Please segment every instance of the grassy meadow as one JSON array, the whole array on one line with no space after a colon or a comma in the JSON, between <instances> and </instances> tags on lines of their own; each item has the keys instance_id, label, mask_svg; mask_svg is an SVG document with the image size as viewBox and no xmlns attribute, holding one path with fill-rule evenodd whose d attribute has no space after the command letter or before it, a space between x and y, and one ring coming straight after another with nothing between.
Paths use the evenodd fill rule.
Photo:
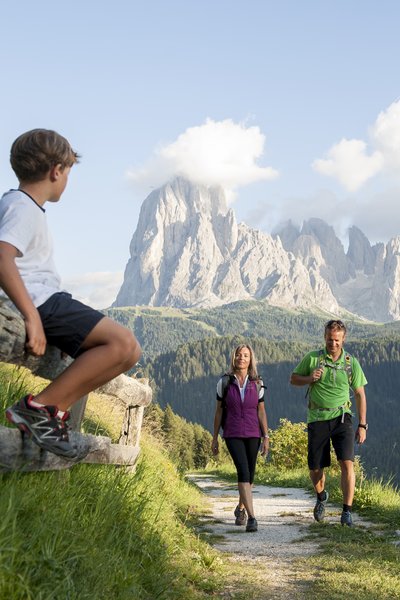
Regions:
<instances>
[{"instance_id":1,"label":"grassy meadow","mask_svg":"<svg viewBox=\"0 0 400 600\"><path fill-rule=\"evenodd\" d=\"M185 481L184 475L171 458L173 441L169 440L168 447L148 430L143 430L141 446L142 450L135 473L112 466L78 465L67 471L42 473L1 473L0 509L2 517L0 528L0 600L168 600L194 600L212 597L263 600L253 581L260 578L259 565L238 572L236 563L212 548L197 531L198 515L207 512L207 502L197 489ZM310 536L322 544L322 553L296 561L296 570L306 574L310 582L307 596L327 600L349 597L363 600L400 598L400 569L399 550L393 543L396 529L400 529L400 494L388 483L364 478L361 464L357 465L358 473L355 508L375 524L368 530L320 524L311 524ZM259 460L257 483L309 488L308 474L300 458L303 453L302 425L285 422L271 436L271 445L275 444L275 452L269 463ZM47 382L32 377L23 369L0 364L0 421L4 424L4 408L29 390L38 391ZM105 433L114 438L118 435L120 415L109 410L104 398L91 394L84 427L87 431ZM331 468L327 484L333 501L340 502L339 470ZM230 480L235 478L231 462L209 463L207 468ZM226 595L227 585L234 582L235 596ZM268 573L266 569L264 592L268 599Z\"/></svg>"}]
</instances>

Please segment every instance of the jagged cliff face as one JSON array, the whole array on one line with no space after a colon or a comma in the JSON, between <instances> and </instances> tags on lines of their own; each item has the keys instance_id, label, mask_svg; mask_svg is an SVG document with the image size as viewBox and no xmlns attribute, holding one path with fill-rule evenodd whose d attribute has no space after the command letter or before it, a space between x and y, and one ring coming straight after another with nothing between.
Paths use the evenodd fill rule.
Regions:
<instances>
[{"instance_id":1,"label":"jagged cliff face","mask_svg":"<svg viewBox=\"0 0 400 600\"><path fill-rule=\"evenodd\" d=\"M332 228L319 219L309 219L300 230L290 223L272 236L236 222L233 211L228 209L222 188L206 188L178 178L162 188L151 193L142 205L138 225L130 245L130 258L125 271L124 282L113 306L149 305L153 306L208 307L246 299L265 299L272 305L286 307L319 308L338 313L341 307L370 319L383 320L400 319L400 237L385 245L381 244L372 247L363 233L353 226L349 233L349 248L347 254Z\"/></svg>"}]
</instances>

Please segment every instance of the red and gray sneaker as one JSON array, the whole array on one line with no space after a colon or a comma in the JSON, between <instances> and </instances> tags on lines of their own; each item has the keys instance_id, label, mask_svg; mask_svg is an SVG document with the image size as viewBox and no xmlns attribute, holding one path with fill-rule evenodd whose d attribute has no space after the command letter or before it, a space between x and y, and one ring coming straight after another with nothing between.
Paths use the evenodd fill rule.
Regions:
<instances>
[{"instance_id":1,"label":"red and gray sneaker","mask_svg":"<svg viewBox=\"0 0 400 600\"><path fill-rule=\"evenodd\" d=\"M57 417L58 409L54 406L47 406L37 407L31 405L31 401L34 399L32 395L27 395L18 402L6 410L6 416L8 420L19 428L21 432L28 434L37 445L43 449L60 456L71 459L77 458L79 452L69 441L67 422L69 418L69 413L65 412L62 418Z\"/></svg>"}]
</instances>

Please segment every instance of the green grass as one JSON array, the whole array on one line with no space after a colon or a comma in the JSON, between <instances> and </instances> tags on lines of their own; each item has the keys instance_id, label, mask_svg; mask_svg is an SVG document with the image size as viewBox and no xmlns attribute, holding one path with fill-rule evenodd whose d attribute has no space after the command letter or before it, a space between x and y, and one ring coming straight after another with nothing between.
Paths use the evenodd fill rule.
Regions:
<instances>
[{"instance_id":1,"label":"green grass","mask_svg":"<svg viewBox=\"0 0 400 600\"><path fill-rule=\"evenodd\" d=\"M0 600L158 600L200 600L210 597L226 597L233 589L237 600L247 600L273 596L268 593L268 572L261 573L258 563L239 570L236 562L216 551L195 532L199 509L204 514L206 501L196 488L184 481L155 439L143 433L140 459L135 473L111 466L78 465L68 471L0 474ZM384 524L375 531L324 524L311 524L310 535L322 543L322 553L296 561L296 569L308 586L307 595L317 600L333 600L348 597L362 600L400 598L399 551L392 543L394 530L400 527L400 494L388 483L366 480L359 470L355 507L369 519ZM31 380L24 370L0 365L0 405L4 408L22 396L28 390L36 391L47 383L42 380ZM308 474L304 468L284 470L260 460L257 470L257 483L310 489ZM87 427L109 431L114 438L118 431L116 416L107 421L107 406L95 396L89 403ZM328 471L327 485L333 501L340 502L340 489L337 468ZM235 470L230 462L219 466L210 465L211 470L236 485ZM206 540L212 541L212 535L203 535Z\"/></svg>"},{"instance_id":2,"label":"green grass","mask_svg":"<svg viewBox=\"0 0 400 600\"><path fill-rule=\"evenodd\" d=\"M222 584L220 569L221 562L217 553L187 526L193 517L193 510L205 501L197 490L185 482L154 440L143 434L141 454L135 473L113 466L78 465L67 471L0 474L0 600L94 600L106 598L112 600L200 599L205 598ZM0 364L0 405L3 409L30 390L37 391L47 382L35 379L24 370ZM103 426L91 417L87 427Z\"/></svg>"},{"instance_id":3,"label":"green grass","mask_svg":"<svg viewBox=\"0 0 400 600\"><path fill-rule=\"evenodd\" d=\"M27 474L3 474L1 478L0 509L2 516L0 531L0 598L18 600L83 599L154 599L205 598L218 584L219 556L185 525L194 507L201 502L201 496L190 486L185 484L169 461L148 442L144 441L142 454L134 475L124 469L107 466L78 465L69 471Z\"/></svg>"},{"instance_id":4,"label":"green grass","mask_svg":"<svg viewBox=\"0 0 400 600\"><path fill-rule=\"evenodd\" d=\"M312 523L310 527L310 537L320 545L321 549L320 553L295 561L295 567L298 573L308 574L309 579L307 595L315 600L341 600L347 597L357 600L386 600L400 598L400 551L393 543L398 537L394 532L400 528L400 492L389 482L370 480L364 477L361 465L357 465L357 482L355 495L354 508L361 515L376 525L369 529L362 525L351 528L343 528L340 524ZM281 469L259 459L255 483L283 487L297 487L308 490L313 494L307 468ZM342 499L338 466L333 466L327 473L326 487L330 492L330 499L337 504L340 511ZM208 471L228 481L236 481L235 470L231 462L220 466L211 465Z\"/></svg>"},{"instance_id":5,"label":"green grass","mask_svg":"<svg viewBox=\"0 0 400 600\"><path fill-rule=\"evenodd\" d=\"M307 558L304 562L304 568L312 569L316 574L310 591L315 599L341 600L347 597L356 599L373 600L382 600L400 598L400 559L399 550L384 537L357 527L350 529L339 525L331 526L316 524L311 526L315 536L325 538L322 546L322 553Z\"/></svg>"},{"instance_id":6,"label":"green grass","mask_svg":"<svg viewBox=\"0 0 400 600\"><path fill-rule=\"evenodd\" d=\"M260 596L253 568L238 572L237 565L215 550L196 531L198 515L207 511L206 500L196 487L185 482L182 475L169 459L157 440L143 432L140 457L135 473L110 465L78 465L67 471L0 474L0 600L180 600L204 600L211 596L226 597L225 590L234 587L236 600L249 600ZM3 409L29 391L37 392L48 382L31 377L26 370L0 364L0 405ZM110 418L102 397L89 398L87 428L107 429L114 438L118 432L116 414ZM5 423L2 410L0 422Z\"/></svg>"}]
</instances>

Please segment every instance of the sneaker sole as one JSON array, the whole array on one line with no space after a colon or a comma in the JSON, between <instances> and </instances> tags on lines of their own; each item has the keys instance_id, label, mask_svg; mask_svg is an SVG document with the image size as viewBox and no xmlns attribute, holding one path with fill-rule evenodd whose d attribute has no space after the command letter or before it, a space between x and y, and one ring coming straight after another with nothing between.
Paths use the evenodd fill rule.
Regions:
<instances>
[{"instance_id":1,"label":"sneaker sole","mask_svg":"<svg viewBox=\"0 0 400 600\"><path fill-rule=\"evenodd\" d=\"M7 409L5 413L8 421L16 426L22 433L26 434L42 449L57 455L61 457L70 459L74 459L78 458L79 454L77 451L72 449L64 451L59 448L53 446L55 445L43 443L41 439L36 435L35 431L31 429L24 419L19 414L12 410L12 407Z\"/></svg>"}]
</instances>

